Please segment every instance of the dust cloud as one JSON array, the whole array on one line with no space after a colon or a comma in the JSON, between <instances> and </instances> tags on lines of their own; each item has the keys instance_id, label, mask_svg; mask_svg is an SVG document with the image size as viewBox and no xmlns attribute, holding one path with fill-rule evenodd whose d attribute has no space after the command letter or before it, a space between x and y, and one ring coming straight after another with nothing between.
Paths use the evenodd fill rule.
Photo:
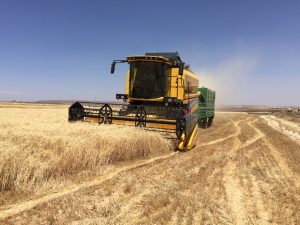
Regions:
<instances>
[{"instance_id":1,"label":"dust cloud","mask_svg":"<svg viewBox=\"0 0 300 225\"><path fill-rule=\"evenodd\" d=\"M257 62L256 58L252 57L240 56L236 56L230 58L224 62L218 64L213 68L205 68L205 66L196 66L195 72L200 75L200 86L208 87L216 91L216 105L228 105L245 104L244 99L251 95L250 91L251 87L251 74L254 70L256 68Z\"/></svg>"}]
</instances>

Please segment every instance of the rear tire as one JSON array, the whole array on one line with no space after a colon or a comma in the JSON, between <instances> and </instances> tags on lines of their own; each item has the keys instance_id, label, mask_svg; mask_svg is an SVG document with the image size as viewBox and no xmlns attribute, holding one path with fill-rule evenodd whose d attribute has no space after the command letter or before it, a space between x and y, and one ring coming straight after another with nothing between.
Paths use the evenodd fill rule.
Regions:
<instances>
[{"instance_id":1,"label":"rear tire","mask_svg":"<svg viewBox=\"0 0 300 225\"><path fill-rule=\"evenodd\" d=\"M207 127L207 120L205 117L203 120L202 118L199 122L200 127L204 129L208 128Z\"/></svg>"},{"instance_id":2,"label":"rear tire","mask_svg":"<svg viewBox=\"0 0 300 225\"><path fill-rule=\"evenodd\" d=\"M209 117L208 120L207 127L209 127L213 125L213 121L214 117Z\"/></svg>"}]
</instances>

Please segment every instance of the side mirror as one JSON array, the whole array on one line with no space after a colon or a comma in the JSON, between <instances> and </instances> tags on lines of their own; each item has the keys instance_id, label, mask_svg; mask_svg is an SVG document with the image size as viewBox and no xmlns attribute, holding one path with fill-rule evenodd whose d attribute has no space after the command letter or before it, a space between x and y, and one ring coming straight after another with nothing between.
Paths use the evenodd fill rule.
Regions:
<instances>
[{"instance_id":1,"label":"side mirror","mask_svg":"<svg viewBox=\"0 0 300 225\"><path fill-rule=\"evenodd\" d=\"M115 68L116 62L114 60L111 65L111 74L113 74L115 70Z\"/></svg>"},{"instance_id":2,"label":"side mirror","mask_svg":"<svg viewBox=\"0 0 300 225\"><path fill-rule=\"evenodd\" d=\"M183 75L184 67L185 63L181 63L179 66L179 75Z\"/></svg>"}]
</instances>

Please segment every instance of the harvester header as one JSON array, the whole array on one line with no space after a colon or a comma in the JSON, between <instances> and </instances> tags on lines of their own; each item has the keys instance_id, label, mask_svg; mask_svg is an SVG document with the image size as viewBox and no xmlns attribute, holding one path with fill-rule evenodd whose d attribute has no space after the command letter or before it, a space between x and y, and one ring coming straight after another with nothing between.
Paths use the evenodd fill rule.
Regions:
<instances>
[{"instance_id":1,"label":"harvester header","mask_svg":"<svg viewBox=\"0 0 300 225\"><path fill-rule=\"evenodd\" d=\"M124 100L120 103L116 103L110 104L98 102L75 102L69 109L69 121L82 121L97 122L100 124L121 124L166 130L175 133L177 138L177 147L180 149L189 149L193 147L200 115L198 111L200 102L206 102L198 89L199 83L198 77L190 69L181 59L178 52L169 52L165 53L147 53L141 56L129 56L122 60L113 60L111 67L111 73L115 73L115 67L117 63L129 63L129 69L126 75L125 93L115 95L117 100ZM214 113L210 119L213 119Z\"/></svg>"}]
</instances>

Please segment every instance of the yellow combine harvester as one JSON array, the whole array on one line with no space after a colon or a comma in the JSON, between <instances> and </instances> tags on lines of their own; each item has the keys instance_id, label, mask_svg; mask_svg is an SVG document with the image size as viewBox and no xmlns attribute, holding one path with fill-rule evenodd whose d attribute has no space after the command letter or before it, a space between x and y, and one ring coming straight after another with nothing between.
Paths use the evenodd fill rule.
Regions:
<instances>
[{"instance_id":1,"label":"yellow combine harvester","mask_svg":"<svg viewBox=\"0 0 300 225\"><path fill-rule=\"evenodd\" d=\"M114 60L111 67L111 73L114 73L116 63L128 63L129 65L126 82L125 94L116 94L116 99L123 100L123 103L115 103L111 104L98 102L75 102L69 109L69 121L87 121L108 124L122 124L174 131L177 137L177 148L181 150L187 150L193 147L197 132L198 112L198 102L201 98L198 89L199 81L197 77L181 59L177 52L171 53L147 53L142 56L130 56L123 60Z\"/></svg>"}]
</instances>

